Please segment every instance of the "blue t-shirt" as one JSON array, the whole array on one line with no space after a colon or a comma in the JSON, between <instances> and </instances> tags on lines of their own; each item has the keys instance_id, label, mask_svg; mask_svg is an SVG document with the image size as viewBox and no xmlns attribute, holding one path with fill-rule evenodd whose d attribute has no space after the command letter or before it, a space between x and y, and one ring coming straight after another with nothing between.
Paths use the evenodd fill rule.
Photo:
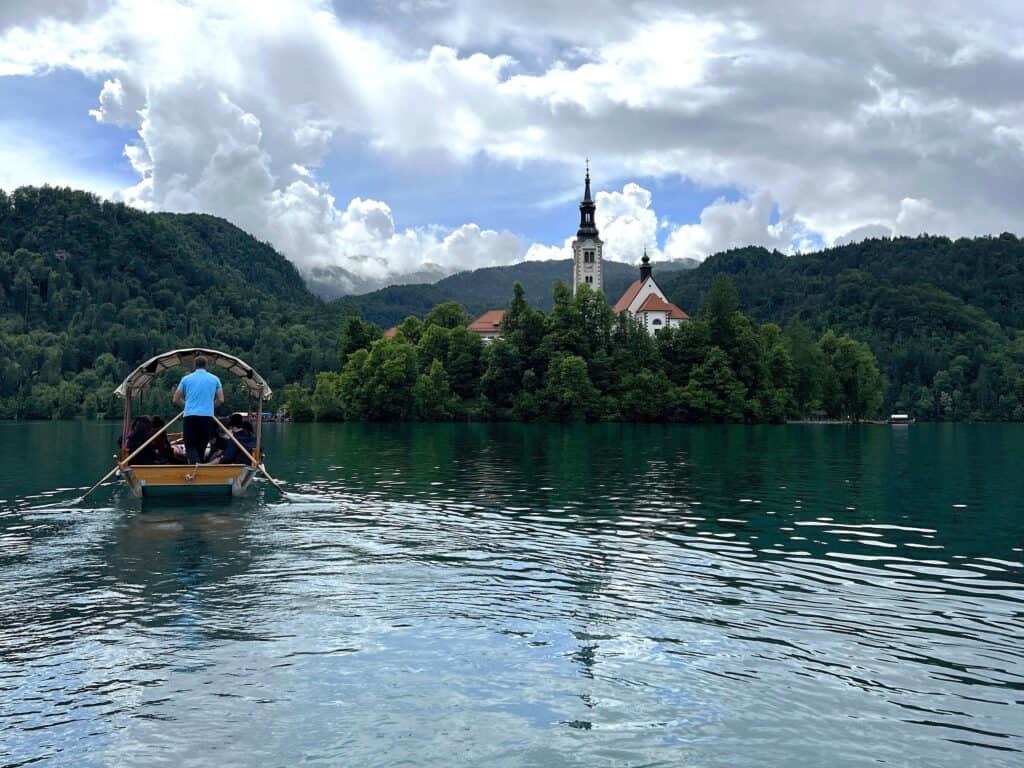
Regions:
<instances>
[{"instance_id":1,"label":"blue t-shirt","mask_svg":"<svg viewBox=\"0 0 1024 768\"><path fill-rule=\"evenodd\" d=\"M185 403L184 416L214 416L214 400L217 390L221 389L221 383L219 378L203 369L199 369L183 377L177 387L184 393Z\"/></svg>"}]
</instances>

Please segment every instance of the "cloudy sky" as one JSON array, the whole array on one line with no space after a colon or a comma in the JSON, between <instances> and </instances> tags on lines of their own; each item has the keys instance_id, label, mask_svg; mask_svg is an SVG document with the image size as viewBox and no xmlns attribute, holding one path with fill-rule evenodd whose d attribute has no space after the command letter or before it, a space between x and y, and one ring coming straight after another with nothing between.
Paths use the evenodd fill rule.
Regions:
<instances>
[{"instance_id":1,"label":"cloudy sky","mask_svg":"<svg viewBox=\"0 0 1024 768\"><path fill-rule=\"evenodd\" d=\"M585 157L591 160L601 231L611 258L636 262L645 246L658 258L699 258L728 247L755 243L791 252L882 234L1020 232L1024 198L1024 7L1019 1L694 0L687 2L608 0L322 0L190 2L186 0L0 0L0 188L47 182L85 188L145 209L212 212L269 241L307 273L315 271L349 290L363 290L416 273L440 273L529 259L566 257L566 239L574 234Z\"/></svg>"}]
</instances>

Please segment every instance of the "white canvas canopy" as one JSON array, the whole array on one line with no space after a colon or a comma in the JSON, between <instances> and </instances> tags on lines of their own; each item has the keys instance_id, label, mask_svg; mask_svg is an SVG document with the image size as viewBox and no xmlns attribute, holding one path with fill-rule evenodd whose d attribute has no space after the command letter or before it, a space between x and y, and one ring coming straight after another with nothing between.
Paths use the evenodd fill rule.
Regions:
<instances>
[{"instance_id":1,"label":"white canvas canopy","mask_svg":"<svg viewBox=\"0 0 1024 768\"><path fill-rule=\"evenodd\" d=\"M263 400L269 400L273 392L264 379L249 365L239 358L217 350L201 348L188 348L167 352L149 359L134 370L120 385L115 391L118 396L125 397L128 391L136 392L148 386L159 373L170 368L181 367L189 371L193 369L195 357L201 355L206 356L208 369L219 368L237 377L243 384L251 397L258 397L262 391Z\"/></svg>"}]
</instances>

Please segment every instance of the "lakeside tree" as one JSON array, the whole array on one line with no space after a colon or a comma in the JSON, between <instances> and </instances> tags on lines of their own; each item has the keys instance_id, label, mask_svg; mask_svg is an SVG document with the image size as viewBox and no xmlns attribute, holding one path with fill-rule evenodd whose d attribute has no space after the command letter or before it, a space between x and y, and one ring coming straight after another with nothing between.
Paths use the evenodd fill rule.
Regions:
<instances>
[{"instance_id":1,"label":"lakeside tree","mask_svg":"<svg viewBox=\"0 0 1024 768\"><path fill-rule=\"evenodd\" d=\"M377 326L367 322L361 316L349 316L343 322L339 333L338 348L338 359L342 362L347 361L349 355L360 349L368 348L371 342L382 336L382 330Z\"/></svg>"},{"instance_id":2,"label":"lakeside tree","mask_svg":"<svg viewBox=\"0 0 1024 768\"><path fill-rule=\"evenodd\" d=\"M819 345L824 363L823 402L827 414L832 417L860 421L873 415L881 405L885 386L885 382L878 369L877 362L867 346L846 336L838 336L830 329L820 340Z\"/></svg>"}]
</instances>

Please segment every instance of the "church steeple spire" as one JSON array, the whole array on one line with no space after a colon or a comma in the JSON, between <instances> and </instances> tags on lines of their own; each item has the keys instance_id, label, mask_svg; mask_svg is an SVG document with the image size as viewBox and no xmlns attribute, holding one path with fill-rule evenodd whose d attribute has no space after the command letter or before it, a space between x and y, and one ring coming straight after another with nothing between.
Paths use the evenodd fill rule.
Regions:
<instances>
[{"instance_id":1,"label":"church steeple spire","mask_svg":"<svg viewBox=\"0 0 1024 768\"><path fill-rule=\"evenodd\" d=\"M596 205L592 200L590 183L589 168L589 158L586 163L585 184L584 197L580 204L580 226L576 237L598 237L598 232L595 221Z\"/></svg>"},{"instance_id":2,"label":"church steeple spire","mask_svg":"<svg viewBox=\"0 0 1024 768\"><path fill-rule=\"evenodd\" d=\"M641 283L651 277L652 271L650 260L645 247L640 268L640 277Z\"/></svg>"},{"instance_id":3,"label":"church steeple spire","mask_svg":"<svg viewBox=\"0 0 1024 768\"><path fill-rule=\"evenodd\" d=\"M603 292L603 274L602 245L596 225L596 206L591 193L588 157L586 165L584 194L580 206L580 223L576 239L572 242L573 258L573 290L574 296L581 285L598 292Z\"/></svg>"}]
</instances>

